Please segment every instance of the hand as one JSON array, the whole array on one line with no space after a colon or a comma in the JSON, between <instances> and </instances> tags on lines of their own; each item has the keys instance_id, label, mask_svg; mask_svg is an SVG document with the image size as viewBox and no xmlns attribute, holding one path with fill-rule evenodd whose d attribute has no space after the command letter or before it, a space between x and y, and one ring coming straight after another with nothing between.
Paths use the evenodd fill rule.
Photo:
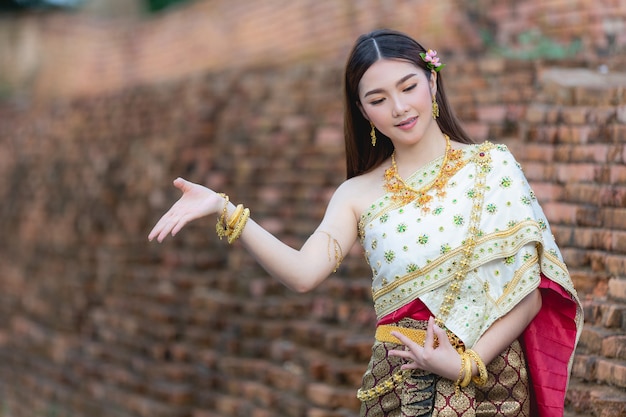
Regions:
<instances>
[{"instance_id":1,"label":"hand","mask_svg":"<svg viewBox=\"0 0 626 417\"><path fill-rule=\"evenodd\" d=\"M162 242L169 233L174 237L187 223L199 218L216 212L223 207L224 199L211 190L202 186L185 180L181 178L177 178L173 183L175 187L181 190L183 194L179 200L166 212L156 224L149 234L148 238L151 242L156 236L158 242Z\"/></svg>"},{"instance_id":2,"label":"hand","mask_svg":"<svg viewBox=\"0 0 626 417\"><path fill-rule=\"evenodd\" d=\"M430 317L427 328L425 342L423 347L406 336L398 332L390 333L405 345L405 350L393 350L389 351L389 355L403 358L408 360L408 363L402 365L401 369L422 369L434 373L456 382L460 371L461 361L459 354L449 341L445 330L434 324L434 318ZM434 348L435 335L438 341L438 346Z\"/></svg>"}]
</instances>

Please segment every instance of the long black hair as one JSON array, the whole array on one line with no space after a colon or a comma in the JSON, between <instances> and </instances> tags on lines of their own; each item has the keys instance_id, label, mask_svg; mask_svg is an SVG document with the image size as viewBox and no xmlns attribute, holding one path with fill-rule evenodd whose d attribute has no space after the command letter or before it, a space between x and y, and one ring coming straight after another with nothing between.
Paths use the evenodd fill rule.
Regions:
<instances>
[{"instance_id":1,"label":"long black hair","mask_svg":"<svg viewBox=\"0 0 626 417\"><path fill-rule=\"evenodd\" d=\"M429 80L431 76L431 71L421 57L420 53L427 52L425 48L416 41L403 33L387 29L380 29L360 36L357 40L347 61L345 72L344 87L345 103L344 126L346 153L347 178L351 178L369 171L377 167L392 154L394 147L389 138L377 130L377 142L375 147L371 145L370 138L371 125L361 112L358 106L359 100L358 89L361 78L371 65L382 59L398 59L410 62L423 69ZM442 132L461 143L474 143L462 127L452 110L446 97L442 75L440 71L437 75L437 87L436 98L440 113L437 122Z\"/></svg>"}]
</instances>

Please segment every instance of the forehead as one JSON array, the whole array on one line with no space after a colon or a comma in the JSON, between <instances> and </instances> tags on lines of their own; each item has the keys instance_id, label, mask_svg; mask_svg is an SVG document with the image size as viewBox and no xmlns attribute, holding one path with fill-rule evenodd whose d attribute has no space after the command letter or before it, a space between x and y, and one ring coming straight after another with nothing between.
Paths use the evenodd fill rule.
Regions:
<instances>
[{"instance_id":1,"label":"forehead","mask_svg":"<svg viewBox=\"0 0 626 417\"><path fill-rule=\"evenodd\" d=\"M388 59L381 59L372 64L364 74L359 83L359 96L369 91L376 89L386 89L395 87L396 83L404 77L410 74L415 74L419 77L425 79L426 76L423 70L412 63L408 61Z\"/></svg>"}]
</instances>

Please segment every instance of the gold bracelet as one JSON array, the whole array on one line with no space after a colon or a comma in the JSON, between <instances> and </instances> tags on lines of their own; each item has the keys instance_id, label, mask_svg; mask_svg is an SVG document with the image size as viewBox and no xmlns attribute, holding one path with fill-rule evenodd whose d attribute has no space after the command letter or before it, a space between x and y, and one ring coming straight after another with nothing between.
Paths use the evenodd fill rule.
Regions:
<instances>
[{"instance_id":1,"label":"gold bracelet","mask_svg":"<svg viewBox=\"0 0 626 417\"><path fill-rule=\"evenodd\" d=\"M228 218L227 226L229 229L233 229L237 223L241 215L244 208L243 204L238 204L235 210L229 219Z\"/></svg>"},{"instance_id":2,"label":"gold bracelet","mask_svg":"<svg viewBox=\"0 0 626 417\"><path fill-rule=\"evenodd\" d=\"M242 213L237 224L228 237L228 243L231 244L238 239L241 235L250 215L250 210L247 208L245 208Z\"/></svg>"},{"instance_id":3,"label":"gold bracelet","mask_svg":"<svg viewBox=\"0 0 626 417\"><path fill-rule=\"evenodd\" d=\"M475 361L478 369L479 375L472 378L472 381L478 386L484 386L488 379L488 373L486 367L484 363L478 354L478 353L471 349L467 349L465 353L472 359Z\"/></svg>"},{"instance_id":4,"label":"gold bracelet","mask_svg":"<svg viewBox=\"0 0 626 417\"><path fill-rule=\"evenodd\" d=\"M464 380L460 383L460 386L464 388L468 386L470 383L472 379L472 368L471 361L469 356L465 351L463 354L465 370Z\"/></svg>"},{"instance_id":5,"label":"gold bracelet","mask_svg":"<svg viewBox=\"0 0 626 417\"><path fill-rule=\"evenodd\" d=\"M455 386L458 388L460 385L463 379L465 367L465 363L466 359L461 353L460 357L461 361L461 364L458 377L456 381L455 382Z\"/></svg>"},{"instance_id":6,"label":"gold bracelet","mask_svg":"<svg viewBox=\"0 0 626 417\"><path fill-rule=\"evenodd\" d=\"M230 231L228 228L226 220L227 209L229 202L229 197L223 193L217 194L224 199L224 206L220 217L218 218L216 226L216 232L221 241L223 237L230 235Z\"/></svg>"}]
</instances>

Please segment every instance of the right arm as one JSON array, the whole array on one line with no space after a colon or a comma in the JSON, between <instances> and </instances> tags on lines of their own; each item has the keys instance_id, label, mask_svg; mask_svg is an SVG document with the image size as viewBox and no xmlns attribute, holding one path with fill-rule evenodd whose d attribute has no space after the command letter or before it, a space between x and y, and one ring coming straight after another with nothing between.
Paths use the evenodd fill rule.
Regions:
<instances>
[{"instance_id":1,"label":"right arm","mask_svg":"<svg viewBox=\"0 0 626 417\"><path fill-rule=\"evenodd\" d=\"M357 237L357 218L356 211L352 205L350 186L345 182L336 191L328 205L324 218L314 234L310 236L299 250L290 247L279 240L253 220L249 219L241 236L241 240L246 248L265 270L288 287L298 292L304 292L313 289L331 274L336 267L337 257L345 255L351 248ZM212 190L178 177L173 184L183 192L181 198L161 217L148 236L149 240L157 239L161 243L170 233L173 237L188 223L198 218L213 214L221 215L224 205L224 199ZM226 208L228 217L234 212L235 206L230 202Z\"/></svg>"}]
</instances>

